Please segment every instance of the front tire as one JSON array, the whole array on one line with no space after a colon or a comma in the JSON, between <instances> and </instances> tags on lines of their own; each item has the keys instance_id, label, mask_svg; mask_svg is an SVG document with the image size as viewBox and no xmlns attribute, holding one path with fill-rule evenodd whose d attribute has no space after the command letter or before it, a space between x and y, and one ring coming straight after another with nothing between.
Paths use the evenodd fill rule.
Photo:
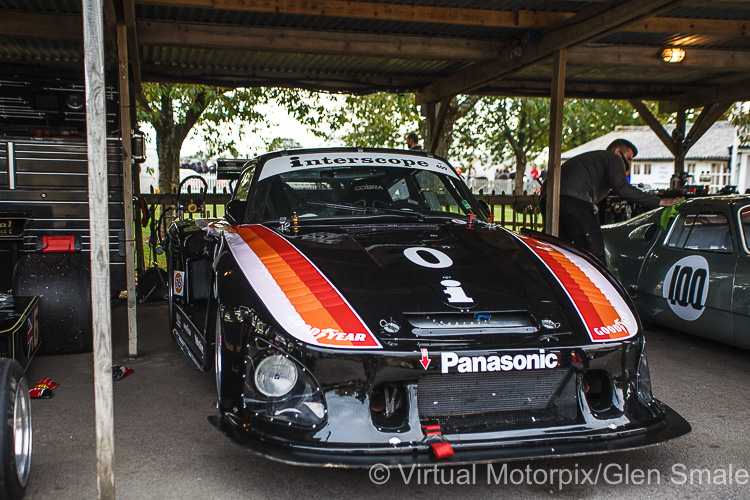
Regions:
<instances>
[{"instance_id":1,"label":"front tire","mask_svg":"<svg viewBox=\"0 0 750 500\"><path fill-rule=\"evenodd\" d=\"M2 464L0 464L0 497L15 500L23 497L29 479L31 460L32 442L31 406L29 396L29 389L24 372L20 364L12 359L2 358L0 362L0 415L4 420L4 428L0 430L0 450L2 454Z\"/></svg>"}]
</instances>

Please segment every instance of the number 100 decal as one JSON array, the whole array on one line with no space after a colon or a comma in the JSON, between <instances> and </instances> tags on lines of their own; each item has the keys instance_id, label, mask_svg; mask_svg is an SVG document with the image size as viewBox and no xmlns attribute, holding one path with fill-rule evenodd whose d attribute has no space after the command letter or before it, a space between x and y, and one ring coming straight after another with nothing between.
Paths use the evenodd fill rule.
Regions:
<instances>
[{"instance_id":1,"label":"number 100 decal","mask_svg":"<svg viewBox=\"0 0 750 500\"><path fill-rule=\"evenodd\" d=\"M704 257L697 255L693 255L679 260L670 268L665 277L662 294L672 311L681 318L687 321L693 321L699 318L704 310L709 287L709 268L708 263Z\"/></svg>"}]
</instances>

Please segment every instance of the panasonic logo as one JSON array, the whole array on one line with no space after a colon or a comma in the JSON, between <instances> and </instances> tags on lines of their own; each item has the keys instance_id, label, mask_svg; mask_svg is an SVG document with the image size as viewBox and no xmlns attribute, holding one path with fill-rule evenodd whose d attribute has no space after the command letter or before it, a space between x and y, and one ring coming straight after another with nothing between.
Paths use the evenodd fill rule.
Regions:
<instances>
[{"instance_id":1,"label":"panasonic logo","mask_svg":"<svg viewBox=\"0 0 750 500\"><path fill-rule=\"evenodd\" d=\"M538 353L510 355L472 356L461 356L453 352L441 352L441 373L450 373L452 368L459 373L469 373L523 370L549 369L558 367L558 356L554 353L545 353L545 349L540 349Z\"/></svg>"}]
</instances>

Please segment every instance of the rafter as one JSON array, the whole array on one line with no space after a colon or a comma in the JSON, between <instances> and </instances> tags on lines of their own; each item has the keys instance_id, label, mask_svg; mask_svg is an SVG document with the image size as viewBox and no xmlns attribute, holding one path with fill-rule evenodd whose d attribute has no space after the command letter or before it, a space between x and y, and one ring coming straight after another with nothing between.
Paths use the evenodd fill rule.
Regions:
<instances>
[{"instance_id":1,"label":"rafter","mask_svg":"<svg viewBox=\"0 0 750 500\"><path fill-rule=\"evenodd\" d=\"M140 99L142 94L142 81L140 64L141 64L139 36L136 24L135 5L133 0L122 0L122 8L124 21L127 28L128 48L128 53L133 75L133 88L136 99Z\"/></svg>"},{"instance_id":2,"label":"rafter","mask_svg":"<svg viewBox=\"0 0 750 500\"><path fill-rule=\"evenodd\" d=\"M433 23L530 29L547 29L574 16L576 12L550 12L526 10L507 11L442 7L336 0L299 1L289 0L268 0L253 2L242 0L139 0L137 4L254 12L338 17L342 18L388 20L409 22L429 20ZM750 33L750 20L701 20L682 18L659 17L635 23L622 29L626 31L643 32L713 34L745 36ZM608 0L601 3L612 3Z\"/></svg>"},{"instance_id":3,"label":"rafter","mask_svg":"<svg viewBox=\"0 0 750 500\"><path fill-rule=\"evenodd\" d=\"M141 20L137 23L141 42L147 45L169 45L210 49L244 50L268 52L286 52L316 54L435 60L480 60L495 58L506 45L501 43L470 40L458 40L442 37L379 35L352 33L336 33L307 30L231 26L162 22Z\"/></svg>"},{"instance_id":4,"label":"rafter","mask_svg":"<svg viewBox=\"0 0 750 500\"><path fill-rule=\"evenodd\" d=\"M266 28L143 20L135 20L126 8L125 20L128 27L128 43L134 70L134 79L138 79L138 44L190 47L224 50L234 49L374 57L385 57L409 59L482 61L496 59L508 45L500 42L473 40L457 40L453 38L352 33L336 33L298 29ZM672 69L676 67L716 69L750 68L750 52L688 48L686 58L677 66L668 66L659 58L661 48L635 46L629 47L598 45L576 47L568 52L568 63L586 65L622 64L632 66L661 66ZM0 10L0 35L29 36L57 39L80 39L82 30L80 16L73 14L43 14ZM136 23L131 29L130 22Z\"/></svg>"},{"instance_id":5,"label":"rafter","mask_svg":"<svg viewBox=\"0 0 750 500\"><path fill-rule=\"evenodd\" d=\"M181 83L197 83L221 86L265 86L302 88L315 90L338 91L342 90L355 92L359 90L369 92L373 89L381 89L385 91L394 88L413 89L424 84L424 78L404 77L392 77L372 75L331 74L316 72L298 72L263 70L248 68L198 67L170 67L149 63L142 63L144 81L157 81Z\"/></svg>"},{"instance_id":6,"label":"rafter","mask_svg":"<svg viewBox=\"0 0 750 500\"><path fill-rule=\"evenodd\" d=\"M736 82L685 92L673 99L660 102L660 109L669 112L681 109L691 109L706 106L714 103L744 101L750 100L750 80L746 79Z\"/></svg>"},{"instance_id":7,"label":"rafter","mask_svg":"<svg viewBox=\"0 0 750 500\"><path fill-rule=\"evenodd\" d=\"M564 22L560 28L550 30L542 37L537 45L528 44L504 51L498 60L477 64L456 73L442 80L429 85L424 90L421 97L424 102L436 101L448 96L472 91L494 80L551 57L554 52L561 49L574 47L596 39L629 24L654 15L680 2L676 0L631 0L612 7L604 6L602 8L587 10Z\"/></svg>"}]
</instances>

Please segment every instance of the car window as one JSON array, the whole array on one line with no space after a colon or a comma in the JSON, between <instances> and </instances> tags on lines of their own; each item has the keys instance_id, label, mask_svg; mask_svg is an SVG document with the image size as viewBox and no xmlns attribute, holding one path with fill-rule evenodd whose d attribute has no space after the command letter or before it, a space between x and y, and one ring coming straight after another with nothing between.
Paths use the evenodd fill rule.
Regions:
<instances>
[{"instance_id":1,"label":"car window","mask_svg":"<svg viewBox=\"0 0 750 500\"><path fill-rule=\"evenodd\" d=\"M255 165L253 164L246 168L240 178L234 195L234 199L246 200L247 198L255 169Z\"/></svg>"},{"instance_id":2,"label":"car window","mask_svg":"<svg viewBox=\"0 0 750 500\"><path fill-rule=\"evenodd\" d=\"M415 168L341 165L299 169L268 176L260 179L250 204L250 220L267 220L292 217L295 213L299 218L324 217L359 217L372 215L380 209L397 210L429 214L437 213L463 215L475 213L465 187L460 185L460 180L440 172Z\"/></svg>"},{"instance_id":3,"label":"car window","mask_svg":"<svg viewBox=\"0 0 750 500\"><path fill-rule=\"evenodd\" d=\"M743 207L740 212L740 222L746 247L746 248L750 249L750 207Z\"/></svg>"},{"instance_id":4,"label":"car window","mask_svg":"<svg viewBox=\"0 0 750 500\"><path fill-rule=\"evenodd\" d=\"M460 203L460 197L458 197L453 185L444 183L440 178L431 172L420 172L415 175L415 180L418 186L422 199L428 210L436 212L440 211L461 214L465 212Z\"/></svg>"},{"instance_id":5,"label":"car window","mask_svg":"<svg viewBox=\"0 0 750 500\"><path fill-rule=\"evenodd\" d=\"M705 213L697 214L680 214L675 221L666 243L668 247L699 251L705 251L723 253L732 253L734 249L729 223L725 214Z\"/></svg>"}]
</instances>

